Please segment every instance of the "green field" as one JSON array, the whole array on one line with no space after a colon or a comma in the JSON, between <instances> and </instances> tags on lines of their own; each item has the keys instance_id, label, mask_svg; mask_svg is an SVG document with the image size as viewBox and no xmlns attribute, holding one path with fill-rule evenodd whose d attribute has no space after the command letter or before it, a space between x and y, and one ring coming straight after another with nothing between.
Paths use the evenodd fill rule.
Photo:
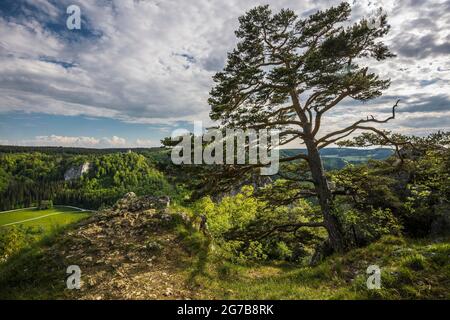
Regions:
<instances>
[{"instance_id":1,"label":"green field","mask_svg":"<svg viewBox=\"0 0 450 320\"><path fill-rule=\"evenodd\" d=\"M35 208L30 208L11 211L0 212L0 227L22 226L28 229L28 227L42 229L46 233L80 220L89 216L90 212L63 206L55 206L53 209L39 210Z\"/></svg>"}]
</instances>

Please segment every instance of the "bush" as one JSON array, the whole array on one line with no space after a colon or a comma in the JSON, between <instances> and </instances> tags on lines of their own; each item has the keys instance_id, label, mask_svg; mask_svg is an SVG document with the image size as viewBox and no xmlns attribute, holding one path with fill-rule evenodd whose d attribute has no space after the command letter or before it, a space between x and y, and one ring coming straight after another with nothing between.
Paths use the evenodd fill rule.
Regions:
<instances>
[{"instance_id":1,"label":"bush","mask_svg":"<svg viewBox=\"0 0 450 320\"><path fill-rule=\"evenodd\" d=\"M402 265L411 269L412 270L417 271L425 269L426 261L425 257L423 255L416 253L417 254L410 255L402 259Z\"/></svg>"},{"instance_id":2,"label":"bush","mask_svg":"<svg viewBox=\"0 0 450 320\"><path fill-rule=\"evenodd\" d=\"M53 201L51 200L42 200L39 202L38 209L40 210L44 210L53 208Z\"/></svg>"},{"instance_id":3,"label":"bush","mask_svg":"<svg viewBox=\"0 0 450 320\"><path fill-rule=\"evenodd\" d=\"M293 257L293 252L289 247L284 241L275 241L271 243L270 244L266 251L269 253L270 258L278 260L289 260Z\"/></svg>"},{"instance_id":4,"label":"bush","mask_svg":"<svg viewBox=\"0 0 450 320\"><path fill-rule=\"evenodd\" d=\"M312 253L314 247L323 241L326 236L325 230L314 228L303 228L294 233L293 231L285 232L276 232L266 237L260 238L260 236L268 231L275 225L310 221L316 218L316 207L305 200L298 200L292 207L283 206L267 209L267 203L253 194L253 187L245 185L240 193L234 196L225 197L218 203L213 202L211 198L206 197L196 202L192 208L194 212L205 216L208 229L218 248L217 252L224 259L241 262L270 259L292 261L297 261ZM257 241L251 240L260 239Z\"/></svg>"},{"instance_id":5,"label":"bush","mask_svg":"<svg viewBox=\"0 0 450 320\"><path fill-rule=\"evenodd\" d=\"M219 240L218 242L217 240L216 255L224 261L230 261L234 263L241 264L245 264L249 262L262 261L267 260L268 256L264 247L263 244L257 241L252 241L246 242L234 240L227 241Z\"/></svg>"},{"instance_id":6,"label":"bush","mask_svg":"<svg viewBox=\"0 0 450 320\"><path fill-rule=\"evenodd\" d=\"M340 213L340 220L342 221L344 230L349 242L357 246L366 245L381 238L384 235L400 235L402 227L399 221L395 217L390 209L372 209L369 211L361 212L361 211L354 209L349 210L344 213Z\"/></svg>"},{"instance_id":7,"label":"bush","mask_svg":"<svg viewBox=\"0 0 450 320\"><path fill-rule=\"evenodd\" d=\"M238 230L244 229L256 216L262 205L262 203L253 196L253 187L249 186L242 187L242 192L233 197L224 197L220 203L214 203L208 196L198 201L194 206L195 212L206 216L209 231L214 238L222 238L225 233L231 229Z\"/></svg>"},{"instance_id":8,"label":"bush","mask_svg":"<svg viewBox=\"0 0 450 320\"><path fill-rule=\"evenodd\" d=\"M242 259L246 260L257 261L263 261L267 259L267 255L265 252L261 243L257 241L250 241L248 245L241 253L241 255Z\"/></svg>"},{"instance_id":9,"label":"bush","mask_svg":"<svg viewBox=\"0 0 450 320\"><path fill-rule=\"evenodd\" d=\"M7 228L0 228L0 262L4 262L11 256L18 252L28 244L28 238L24 230L20 228L14 226Z\"/></svg>"}]
</instances>

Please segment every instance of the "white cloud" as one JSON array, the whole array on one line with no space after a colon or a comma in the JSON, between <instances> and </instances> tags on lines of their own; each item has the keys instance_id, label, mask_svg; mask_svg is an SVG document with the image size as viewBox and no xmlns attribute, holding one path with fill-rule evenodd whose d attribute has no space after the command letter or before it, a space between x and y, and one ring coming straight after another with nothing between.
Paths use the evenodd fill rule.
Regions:
<instances>
[{"instance_id":1,"label":"white cloud","mask_svg":"<svg viewBox=\"0 0 450 320\"><path fill-rule=\"evenodd\" d=\"M212 85L211 76L222 67L228 51L232 50L236 40L233 32L237 26L237 17L261 2L232 0L162 1L143 1L123 0L110 2L86 0L77 1L84 19L82 25L99 36L84 39L77 31L65 31L61 34L44 27L42 23L45 12L49 21L65 25L65 9L72 1L59 1L57 5L47 0L26 1L37 9L15 19L0 19L0 112L16 111L37 112L60 115L80 115L112 118L134 123L167 123L180 121L208 120L209 108L207 104L208 93ZM387 41L401 54L390 62L370 66L386 78L392 78L392 87L385 93L393 98L391 102L380 102L366 108L349 107L351 114L337 110L332 116L328 129L340 127L350 119L363 117L370 111L389 108L397 96L416 97L423 95L444 95L449 97L450 63L446 54L417 53L414 57L414 50L406 51L408 43L416 42L420 46L422 36L433 34L432 43L437 47L449 42L449 25L448 1L430 0L425 5L420 1L368 0L350 1L353 6L355 19L372 12L381 4L388 13L392 29ZM268 1L275 10L288 7L299 13L311 12L340 2L339 0L317 1L274 1ZM115 137L99 142L114 145L126 144ZM63 67L62 62L69 64L70 68ZM425 87L421 81L429 83Z\"/></svg>"},{"instance_id":2,"label":"white cloud","mask_svg":"<svg viewBox=\"0 0 450 320\"><path fill-rule=\"evenodd\" d=\"M29 145L50 146L62 146L93 147L99 144L100 140L92 137L88 137L82 136L78 137L70 136L65 136L52 135L48 136L36 136L33 140L27 141Z\"/></svg>"},{"instance_id":3,"label":"white cloud","mask_svg":"<svg viewBox=\"0 0 450 320\"><path fill-rule=\"evenodd\" d=\"M138 147L153 147L160 146L160 143L155 141L151 139L143 139L137 138L136 141L135 145Z\"/></svg>"},{"instance_id":4,"label":"white cloud","mask_svg":"<svg viewBox=\"0 0 450 320\"><path fill-rule=\"evenodd\" d=\"M114 136L110 138L105 137L100 140L101 144L106 145L117 147L125 146L126 144L126 139L118 137L119 136Z\"/></svg>"},{"instance_id":5,"label":"white cloud","mask_svg":"<svg viewBox=\"0 0 450 320\"><path fill-rule=\"evenodd\" d=\"M1 144L25 145L28 146L53 146L76 147L87 147L85 148L93 147L97 148L118 147L126 147L127 145L126 139L117 136L98 138L86 136L72 136L50 135L45 135L41 136L36 136L32 139L29 139L17 141L3 141L6 143L0 143Z\"/></svg>"},{"instance_id":6,"label":"white cloud","mask_svg":"<svg viewBox=\"0 0 450 320\"><path fill-rule=\"evenodd\" d=\"M73 147L96 148L123 148L146 147L156 147L160 146L160 142L158 140L139 138L133 141L128 141L127 139L117 136L99 138L86 136L66 136L51 134L53 135L44 135L36 136L31 139L12 140L4 139L0 139L0 145L13 145L36 146L54 146Z\"/></svg>"}]
</instances>

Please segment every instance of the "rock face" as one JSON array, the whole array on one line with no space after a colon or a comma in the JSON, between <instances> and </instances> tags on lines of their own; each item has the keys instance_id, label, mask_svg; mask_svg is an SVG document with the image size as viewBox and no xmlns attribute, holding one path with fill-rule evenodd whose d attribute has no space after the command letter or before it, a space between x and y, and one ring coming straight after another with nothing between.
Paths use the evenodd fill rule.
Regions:
<instances>
[{"instance_id":1,"label":"rock face","mask_svg":"<svg viewBox=\"0 0 450 320\"><path fill-rule=\"evenodd\" d=\"M147 196L137 197L135 193L129 192L121 199L117 201L113 208L116 210L126 210L131 212L135 212L141 210L155 209L156 210L162 210L169 207L170 203L170 198L166 196L161 197Z\"/></svg>"},{"instance_id":2,"label":"rock face","mask_svg":"<svg viewBox=\"0 0 450 320\"><path fill-rule=\"evenodd\" d=\"M170 201L169 197L161 197L147 196L139 197L130 191L111 208L98 212L91 217L79 223L76 228L66 233L50 250L53 256L49 258L53 261L61 261L65 267L61 266L61 270L70 265L78 265L82 273L82 285L80 290L73 290L68 293L71 299L193 299L198 293L191 290L183 276L183 266L180 261L188 258L190 254L181 244L174 227L181 223L189 227L189 220L177 213L171 213L167 207Z\"/></svg>"},{"instance_id":3,"label":"rock face","mask_svg":"<svg viewBox=\"0 0 450 320\"><path fill-rule=\"evenodd\" d=\"M88 162L86 162L81 165L77 167L72 167L67 170L64 175L64 180L67 181L73 180L75 179L79 179L83 174L88 172L90 168L90 163Z\"/></svg>"}]
</instances>

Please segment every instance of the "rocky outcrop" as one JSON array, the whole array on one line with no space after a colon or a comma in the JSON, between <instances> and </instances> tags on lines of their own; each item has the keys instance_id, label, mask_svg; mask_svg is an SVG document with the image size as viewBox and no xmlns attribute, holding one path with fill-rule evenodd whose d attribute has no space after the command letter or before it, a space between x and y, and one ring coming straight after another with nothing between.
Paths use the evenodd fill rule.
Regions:
<instances>
[{"instance_id":1,"label":"rocky outcrop","mask_svg":"<svg viewBox=\"0 0 450 320\"><path fill-rule=\"evenodd\" d=\"M85 173L87 173L90 169L91 166L89 162L86 162L78 166L72 167L67 170L64 175L64 180L67 181L78 179Z\"/></svg>"},{"instance_id":2,"label":"rocky outcrop","mask_svg":"<svg viewBox=\"0 0 450 320\"><path fill-rule=\"evenodd\" d=\"M162 210L168 208L170 204L170 198L166 196L158 197L151 196L147 195L148 196L137 197L134 192L129 192L121 199L117 201L113 208L116 210L126 210L132 212L143 210L153 209L158 210Z\"/></svg>"},{"instance_id":3,"label":"rocky outcrop","mask_svg":"<svg viewBox=\"0 0 450 320\"><path fill-rule=\"evenodd\" d=\"M77 227L64 235L64 239L59 240L50 250L55 255L49 259L56 261L63 261L65 266L78 265L82 273L82 285L80 290L71 290L69 298L82 299L191 299L196 297L196 293L187 286L183 271L183 266L180 261L189 257L190 253L184 249L174 228L180 224L190 227L189 220L184 214L172 213L168 208L170 201L170 197L137 196L130 191L111 208L98 212L91 217L79 223Z\"/></svg>"}]
</instances>

